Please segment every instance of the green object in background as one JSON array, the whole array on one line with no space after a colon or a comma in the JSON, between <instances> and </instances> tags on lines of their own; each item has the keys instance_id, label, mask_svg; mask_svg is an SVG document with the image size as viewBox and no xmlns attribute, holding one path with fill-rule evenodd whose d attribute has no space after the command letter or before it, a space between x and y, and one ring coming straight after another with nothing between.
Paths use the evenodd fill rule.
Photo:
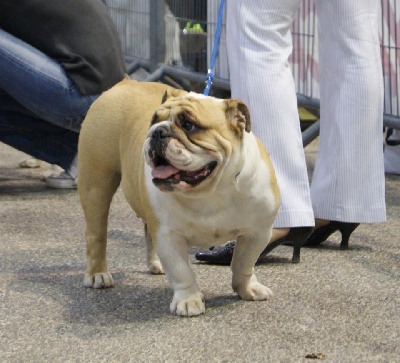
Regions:
<instances>
[{"instance_id":1,"label":"green object in background","mask_svg":"<svg viewBox=\"0 0 400 363\"><path fill-rule=\"evenodd\" d=\"M197 33L204 33L204 31L200 23L193 23L189 21L188 21L185 26L183 30L184 32Z\"/></svg>"}]
</instances>

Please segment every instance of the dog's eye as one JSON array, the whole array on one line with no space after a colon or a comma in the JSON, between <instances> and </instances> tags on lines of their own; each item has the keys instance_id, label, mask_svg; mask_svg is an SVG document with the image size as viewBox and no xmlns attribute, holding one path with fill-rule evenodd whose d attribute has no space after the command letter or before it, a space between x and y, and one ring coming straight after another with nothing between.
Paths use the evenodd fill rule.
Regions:
<instances>
[{"instance_id":1,"label":"dog's eye","mask_svg":"<svg viewBox=\"0 0 400 363\"><path fill-rule=\"evenodd\" d=\"M191 132L197 129L197 126L192 123L188 121L184 121L181 126L185 131L190 132Z\"/></svg>"}]
</instances>

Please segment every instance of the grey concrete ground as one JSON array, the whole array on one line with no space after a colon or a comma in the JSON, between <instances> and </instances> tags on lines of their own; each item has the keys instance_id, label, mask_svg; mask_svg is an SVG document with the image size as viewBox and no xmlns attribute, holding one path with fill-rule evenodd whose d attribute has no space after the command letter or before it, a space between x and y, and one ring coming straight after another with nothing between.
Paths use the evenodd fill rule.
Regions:
<instances>
[{"instance_id":1,"label":"grey concrete ground","mask_svg":"<svg viewBox=\"0 0 400 363\"><path fill-rule=\"evenodd\" d=\"M333 235L321 248L302 249L302 262L296 265L290 263L291 247L280 246L256 267L258 278L273 290L275 297L269 302L246 302L239 300L231 290L229 267L196 264L192 256L194 270L206 299L206 314L196 318L181 318L170 315L168 307L172 294L165 277L149 275L146 271L142 227L119 191L114 199L110 218L108 256L117 287L107 290L85 289L82 285L85 262L84 222L76 190L47 190L41 177L45 169L20 169L18 164L25 156L0 143L0 362L254 362L308 362L314 359L305 358L308 353L323 353L326 362L400 362L400 295L399 288L400 266L400 176L386 176L388 220L385 224L359 226L352 236L350 251L338 250L339 235ZM308 162L312 170L317 146L316 141L306 148Z\"/></svg>"}]
</instances>

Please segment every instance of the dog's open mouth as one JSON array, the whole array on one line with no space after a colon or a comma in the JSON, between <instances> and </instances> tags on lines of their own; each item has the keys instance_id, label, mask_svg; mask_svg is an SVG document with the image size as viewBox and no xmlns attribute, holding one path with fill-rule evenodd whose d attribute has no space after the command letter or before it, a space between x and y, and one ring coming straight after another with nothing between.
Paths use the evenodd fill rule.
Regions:
<instances>
[{"instance_id":1,"label":"dog's open mouth","mask_svg":"<svg viewBox=\"0 0 400 363\"><path fill-rule=\"evenodd\" d=\"M157 185L158 184L178 184L182 181L188 184L192 185L196 185L205 180L210 175L217 165L217 161L213 161L203 166L200 170L190 171L180 170L173 166L169 164L159 165L155 167L152 171L153 183Z\"/></svg>"}]
</instances>

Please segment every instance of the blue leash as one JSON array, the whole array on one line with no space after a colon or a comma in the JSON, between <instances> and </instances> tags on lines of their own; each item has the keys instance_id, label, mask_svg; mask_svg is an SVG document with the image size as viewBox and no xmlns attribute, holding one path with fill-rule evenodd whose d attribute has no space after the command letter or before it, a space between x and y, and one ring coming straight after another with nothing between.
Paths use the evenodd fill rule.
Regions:
<instances>
[{"instance_id":1,"label":"blue leash","mask_svg":"<svg viewBox=\"0 0 400 363\"><path fill-rule=\"evenodd\" d=\"M212 55L210 63L210 67L208 71L205 83L206 83L206 86L203 92L203 95L208 96L213 82L214 76L213 72L212 72L215 66L216 56L217 56L218 48L220 37L222 22L224 4L225 0L221 0L220 4L219 11L217 26L216 30L214 43Z\"/></svg>"}]
</instances>

